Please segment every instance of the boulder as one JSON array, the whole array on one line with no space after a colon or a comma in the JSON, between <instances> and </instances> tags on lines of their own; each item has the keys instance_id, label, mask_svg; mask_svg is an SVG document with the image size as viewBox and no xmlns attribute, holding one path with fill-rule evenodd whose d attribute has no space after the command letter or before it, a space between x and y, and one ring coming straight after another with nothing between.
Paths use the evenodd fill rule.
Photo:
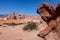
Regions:
<instances>
[{"instance_id":1,"label":"boulder","mask_svg":"<svg viewBox=\"0 0 60 40\"><path fill-rule=\"evenodd\" d=\"M56 29L58 27L60 28L58 25L58 24L60 24L60 2L56 6L50 6L50 4L46 2L43 3L37 8L37 13L41 16L42 19L47 23L48 26L44 30L41 31L41 30L38 36L43 37L43 38L46 37L47 35L50 35L51 32L53 33L51 35L53 35L50 39L48 38L48 40L60 40L60 32L59 29ZM51 38L54 38L54 39L51 39ZM56 35L54 36L54 35ZM56 31L55 30L56 30ZM58 31L57 30L58 30ZM50 36L49 37L50 37ZM56 36L56 37L55 36Z\"/></svg>"}]
</instances>

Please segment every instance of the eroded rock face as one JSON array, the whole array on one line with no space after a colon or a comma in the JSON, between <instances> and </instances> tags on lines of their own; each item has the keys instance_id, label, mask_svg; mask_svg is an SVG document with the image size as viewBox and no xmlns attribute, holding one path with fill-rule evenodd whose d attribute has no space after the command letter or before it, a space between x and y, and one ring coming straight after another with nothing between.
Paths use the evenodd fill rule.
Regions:
<instances>
[{"instance_id":1,"label":"eroded rock face","mask_svg":"<svg viewBox=\"0 0 60 40\"><path fill-rule=\"evenodd\" d=\"M50 4L46 2L42 3L37 9L37 12L40 16L41 14L42 19L46 22L48 23L50 21L56 19L59 15L60 17L60 2L55 6L50 6Z\"/></svg>"},{"instance_id":2,"label":"eroded rock face","mask_svg":"<svg viewBox=\"0 0 60 40\"><path fill-rule=\"evenodd\" d=\"M58 34L58 32L60 32L60 30L59 29L56 29L58 27L60 28L58 25L58 24L60 24L60 2L56 6L50 6L50 4L46 2L43 3L37 8L37 13L42 16L41 17L48 24L48 27L46 27L47 28L41 31L40 32L38 36L42 37L43 36L49 35L50 32L54 32L54 33L50 34L53 35L52 38L56 36L57 37L56 39L51 39L51 40L60 40L60 33ZM54 34L55 32L56 34ZM56 30L56 31L53 31ZM47 39L50 40L50 39ZM41 36L41 35L43 35ZM56 35L54 36L54 35ZM59 30L59 31L58 31ZM53 35L54 34L54 35ZM59 36L58 35L59 35Z\"/></svg>"},{"instance_id":3,"label":"eroded rock face","mask_svg":"<svg viewBox=\"0 0 60 40\"><path fill-rule=\"evenodd\" d=\"M16 19L15 12L12 12L12 13L8 15L7 19Z\"/></svg>"}]
</instances>

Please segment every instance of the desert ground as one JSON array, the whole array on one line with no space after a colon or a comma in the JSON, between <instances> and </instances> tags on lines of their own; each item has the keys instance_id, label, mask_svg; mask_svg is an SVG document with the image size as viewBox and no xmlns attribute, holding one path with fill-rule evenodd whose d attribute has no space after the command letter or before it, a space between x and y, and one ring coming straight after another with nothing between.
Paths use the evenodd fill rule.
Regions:
<instances>
[{"instance_id":1,"label":"desert ground","mask_svg":"<svg viewBox=\"0 0 60 40\"><path fill-rule=\"evenodd\" d=\"M23 31L23 29L21 28L25 27L23 26L27 24L24 24L18 25L13 27L13 26L4 25L0 26L0 40L45 40L37 36L37 35L40 31L41 30L45 28L42 28L48 26L44 23L38 25L38 30L27 31Z\"/></svg>"}]
</instances>

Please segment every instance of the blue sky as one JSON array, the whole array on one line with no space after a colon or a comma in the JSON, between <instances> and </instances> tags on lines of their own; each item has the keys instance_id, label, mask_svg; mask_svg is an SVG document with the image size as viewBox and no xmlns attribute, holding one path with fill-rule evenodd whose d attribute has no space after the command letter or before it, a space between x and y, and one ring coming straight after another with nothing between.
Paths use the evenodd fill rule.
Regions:
<instances>
[{"instance_id":1,"label":"blue sky","mask_svg":"<svg viewBox=\"0 0 60 40\"><path fill-rule=\"evenodd\" d=\"M60 0L0 0L0 14L7 14L13 12L14 12L22 14L33 15L38 15L36 11L38 6L42 3L44 2L48 2L52 5L56 5L59 1L60 3Z\"/></svg>"}]
</instances>

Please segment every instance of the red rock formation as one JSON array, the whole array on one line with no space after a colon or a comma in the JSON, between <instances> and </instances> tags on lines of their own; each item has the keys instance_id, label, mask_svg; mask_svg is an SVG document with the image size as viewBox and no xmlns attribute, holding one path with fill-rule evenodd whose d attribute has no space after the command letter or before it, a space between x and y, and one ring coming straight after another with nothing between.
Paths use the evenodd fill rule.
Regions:
<instances>
[{"instance_id":1,"label":"red rock formation","mask_svg":"<svg viewBox=\"0 0 60 40\"><path fill-rule=\"evenodd\" d=\"M15 12L12 12L12 13L8 15L7 19L16 19Z\"/></svg>"},{"instance_id":2,"label":"red rock formation","mask_svg":"<svg viewBox=\"0 0 60 40\"><path fill-rule=\"evenodd\" d=\"M42 19L48 24L48 27L45 27L47 28L41 31L40 32L38 36L43 37L47 35L52 31L54 30L60 30L55 28L59 27L58 26L59 23L60 25L60 3L59 3L55 6L50 6L50 4L49 4L45 2L46 3L42 3L38 8L37 11L40 16L41 14ZM57 31L55 31L56 34ZM56 40L58 40L57 38ZM60 32L60 31L58 31L59 32ZM59 37L60 37L60 36L59 35ZM60 39L59 38L59 40L60 40ZM58 34L58 33L57 33L57 34Z\"/></svg>"},{"instance_id":3,"label":"red rock formation","mask_svg":"<svg viewBox=\"0 0 60 40\"><path fill-rule=\"evenodd\" d=\"M19 15L19 19L25 19L25 15Z\"/></svg>"}]
</instances>

